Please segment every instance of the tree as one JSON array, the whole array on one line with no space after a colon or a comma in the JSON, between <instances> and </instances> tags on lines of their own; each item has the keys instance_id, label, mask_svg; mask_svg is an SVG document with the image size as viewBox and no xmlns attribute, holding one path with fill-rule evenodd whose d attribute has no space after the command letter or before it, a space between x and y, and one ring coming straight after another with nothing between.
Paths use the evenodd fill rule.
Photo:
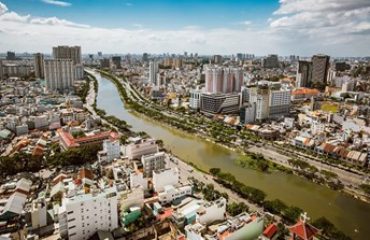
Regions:
<instances>
[{"instance_id":1,"label":"tree","mask_svg":"<svg viewBox=\"0 0 370 240\"><path fill-rule=\"evenodd\" d=\"M227 205L227 211L231 216L235 216L243 212L245 212L249 211L249 208L244 202L238 203L233 202Z\"/></svg>"},{"instance_id":2,"label":"tree","mask_svg":"<svg viewBox=\"0 0 370 240\"><path fill-rule=\"evenodd\" d=\"M303 211L302 209L294 206L291 206L287 208L283 211L283 216L288 222L292 223L296 222L300 215Z\"/></svg>"},{"instance_id":3,"label":"tree","mask_svg":"<svg viewBox=\"0 0 370 240\"><path fill-rule=\"evenodd\" d=\"M214 176L216 176L221 172L220 168L212 168L208 171Z\"/></svg>"},{"instance_id":4,"label":"tree","mask_svg":"<svg viewBox=\"0 0 370 240\"><path fill-rule=\"evenodd\" d=\"M285 203L278 199L274 199L276 200L268 201L264 201L263 205L266 210L274 214L279 214L284 211L287 207L287 205Z\"/></svg>"}]
</instances>

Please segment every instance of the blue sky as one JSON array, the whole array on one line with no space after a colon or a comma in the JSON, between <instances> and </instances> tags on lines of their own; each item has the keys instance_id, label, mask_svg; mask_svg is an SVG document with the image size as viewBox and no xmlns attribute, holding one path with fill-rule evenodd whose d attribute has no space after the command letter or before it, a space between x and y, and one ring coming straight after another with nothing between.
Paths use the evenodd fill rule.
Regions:
<instances>
[{"instance_id":1,"label":"blue sky","mask_svg":"<svg viewBox=\"0 0 370 240\"><path fill-rule=\"evenodd\" d=\"M56 16L76 22L102 27L116 28L121 27L128 27L139 24L143 26L158 29L175 29L180 27L193 26L212 27L229 27L236 28L240 22L253 20L254 23L261 25L266 25L268 17L279 7L278 0L259 0L255 1L249 0L202 0L123 0L66 0L71 6L63 7L46 3L41 0L3 0L2 2L7 5L9 9L22 14L29 14L41 17L51 17Z\"/></svg>"},{"instance_id":2,"label":"blue sky","mask_svg":"<svg viewBox=\"0 0 370 240\"><path fill-rule=\"evenodd\" d=\"M200 54L233 54L240 52L264 55L271 53L282 55L294 54L304 56L310 56L317 53L324 53L334 56L370 56L370 0L246 0L149 0L0 0L0 52L8 50L34 52L38 51L48 53L53 45L81 45L84 53L93 53L99 51L107 53L168 53L196 52Z\"/></svg>"}]
</instances>

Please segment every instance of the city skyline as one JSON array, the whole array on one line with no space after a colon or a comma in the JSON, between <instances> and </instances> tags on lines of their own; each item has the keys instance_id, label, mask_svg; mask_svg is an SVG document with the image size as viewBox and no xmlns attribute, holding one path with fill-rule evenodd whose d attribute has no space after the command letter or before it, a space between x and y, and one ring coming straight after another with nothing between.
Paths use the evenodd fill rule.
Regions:
<instances>
[{"instance_id":1,"label":"city skyline","mask_svg":"<svg viewBox=\"0 0 370 240\"><path fill-rule=\"evenodd\" d=\"M318 0L287 0L258 2L254 1L235 1L231 3L226 1L181 1L174 3L167 1L111 1L107 4L100 1L65 1L43 0L12 1L2 0L0 4L0 52L11 50L18 52L50 52L50 47L56 45L81 45L86 53L101 51L105 53L131 53L196 52L200 54L234 54L238 52L253 53L257 55L265 55L272 53L283 55L295 54L309 56L319 52L335 56L369 56L367 44L370 40L370 2L365 0L350 1L332 0L323 2Z\"/></svg>"}]
</instances>

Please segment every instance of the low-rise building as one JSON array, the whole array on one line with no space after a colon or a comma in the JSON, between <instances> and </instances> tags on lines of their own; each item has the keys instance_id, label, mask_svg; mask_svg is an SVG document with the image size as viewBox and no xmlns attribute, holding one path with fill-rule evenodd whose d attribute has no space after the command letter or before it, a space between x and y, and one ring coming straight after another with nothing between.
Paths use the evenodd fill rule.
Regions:
<instances>
[{"instance_id":1,"label":"low-rise building","mask_svg":"<svg viewBox=\"0 0 370 240\"><path fill-rule=\"evenodd\" d=\"M166 168L168 169L157 170L153 171L153 175L152 180L154 190L157 192L163 191L165 186L168 185L177 185L179 182L179 172L177 168Z\"/></svg>"},{"instance_id":2,"label":"low-rise building","mask_svg":"<svg viewBox=\"0 0 370 240\"><path fill-rule=\"evenodd\" d=\"M120 152L121 150L119 140L116 140L112 141L109 139L103 141L103 150L98 152L98 159L100 163L108 163L115 159L116 159L120 157Z\"/></svg>"},{"instance_id":3,"label":"low-rise building","mask_svg":"<svg viewBox=\"0 0 370 240\"><path fill-rule=\"evenodd\" d=\"M161 170L165 168L166 163L166 159L167 155L166 156L165 152L158 152L151 154L147 155L143 155L141 158L142 166L143 164L143 169L144 177L152 177L153 175L153 171Z\"/></svg>"},{"instance_id":4,"label":"low-rise building","mask_svg":"<svg viewBox=\"0 0 370 240\"><path fill-rule=\"evenodd\" d=\"M134 142L129 144L125 147L125 151L126 155L129 159L139 159L144 155L152 154L158 152L158 147L155 140L153 139L145 139L137 138L139 139L134 139Z\"/></svg>"}]
</instances>

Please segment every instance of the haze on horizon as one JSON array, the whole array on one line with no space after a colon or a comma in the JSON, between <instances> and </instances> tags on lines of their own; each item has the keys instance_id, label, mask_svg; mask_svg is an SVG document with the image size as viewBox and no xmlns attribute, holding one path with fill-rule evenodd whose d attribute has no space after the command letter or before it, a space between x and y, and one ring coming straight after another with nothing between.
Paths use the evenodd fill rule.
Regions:
<instances>
[{"instance_id":1,"label":"haze on horizon","mask_svg":"<svg viewBox=\"0 0 370 240\"><path fill-rule=\"evenodd\" d=\"M40 52L49 53L52 45L81 45L84 53L93 53L100 51L107 53L181 53L185 51L203 54L233 54L240 52L264 55L271 53L282 55L294 54L308 56L318 53L324 53L333 56L370 56L370 0L288 0L244 1L210 0L199 1L193 0L183 1L113 0L109 1L89 0L0 0L0 52L11 50L18 52Z\"/></svg>"}]
</instances>

